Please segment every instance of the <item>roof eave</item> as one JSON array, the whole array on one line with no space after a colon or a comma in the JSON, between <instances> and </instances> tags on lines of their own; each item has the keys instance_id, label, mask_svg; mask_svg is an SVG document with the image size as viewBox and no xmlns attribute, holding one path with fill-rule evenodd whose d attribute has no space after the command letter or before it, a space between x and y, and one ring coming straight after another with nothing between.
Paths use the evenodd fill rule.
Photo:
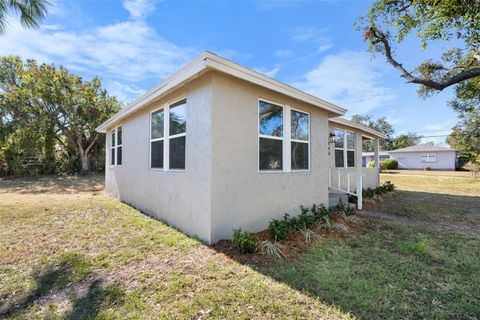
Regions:
<instances>
[{"instance_id":1,"label":"roof eave","mask_svg":"<svg viewBox=\"0 0 480 320\"><path fill-rule=\"evenodd\" d=\"M340 124L346 126L358 129L364 131L369 138L378 138L385 139L388 137L387 136L380 132L360 124L350 121L346 119L340 118L336 117L338 118L330 118L329 121Z\"/></svg>"}]
</instances>

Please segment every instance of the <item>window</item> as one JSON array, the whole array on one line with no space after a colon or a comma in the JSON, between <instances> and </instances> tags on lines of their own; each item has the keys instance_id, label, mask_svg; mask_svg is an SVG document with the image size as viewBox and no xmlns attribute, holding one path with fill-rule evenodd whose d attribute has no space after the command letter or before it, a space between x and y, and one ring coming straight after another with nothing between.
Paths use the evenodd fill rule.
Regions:
<instances>
[{"instance_id":1,"label":"window","mask_svg":"<svg viewBox=\"0 0 480 320\"><path fill-rule=\"evenodd\" d=\"M186 98L151 113L150 126L150 165L152 169L175 170L181 170L185 169L186 149Z\"/></svg>"},{"instance_id":2,"label":"window","mask_svg":"<svg viewBox=\"0 0 480 320\"><path fill-rule=\"evenodd\" d=\"M304 112L294 110L287 106L282 106L272 103L264 101L259 101L259 171L278 171L309 170L309 114Z\"/></svg>"},{"instance_id":3,"label":"window","mask_svg":"<svg viewBox=\"0 0 480 320\"><path fill-rule=\"evenodd\" d=\"M334 132L336 138L335 145L335 167L340 168L348 168L355 167L355 141L356 137L354 132L339 129L335 129Z\"/></svg>"},{"instance_id":4,"label":"window","mask_svg":"<svg viewBox=\"0 0 480 320\"><path fill-rule=\"evenodd\" d=\"M292 170L309 170L309 114L294 110L291 110L291 166Z\"/></svg>"},{"instance_id":5,"label":"window","mask_svg":"<svg viewBox=\"0 0 480 320\"><path fill-rule=\"evenodd\" d=\"M120 165L122 164L122 127L118 127L111 131L112 142L111 145L111 166Z\"/></svg>"},{"instance_id":6,"label":"window","mask_svg":"<svg viewBox=\"0 0 480 320\"><path fill-rule=\"evenodd\" d=\"M428 163L432 163L437 162L436 157L436 153L426 153L421 155L421 162Z\"/></svg>"}]
</instances>

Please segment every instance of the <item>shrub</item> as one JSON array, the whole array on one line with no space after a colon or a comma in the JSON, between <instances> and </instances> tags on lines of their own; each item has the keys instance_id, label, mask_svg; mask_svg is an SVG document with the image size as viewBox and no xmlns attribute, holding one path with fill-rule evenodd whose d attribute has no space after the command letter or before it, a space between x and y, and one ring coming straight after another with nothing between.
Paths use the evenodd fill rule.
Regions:
<instances>
[{"instance_id":1,"label":"shrub","mask_svg":"<svg viewBox=\"0 0 480 320\"><path fill-rule=\"evenodd\" d=\"M324 204L316 205L314 204L311 209L311 211L313 214L317 219L318 220L322 218L323 217L328 216L332 213L331 212L329 209L328 210Z\"/></svg>"},{"instance_id":2,"label":"shrub","mask_svg":"<svg viewBox=\"0 0 480 320\"><path fill-rule=\"evenodd\" d=\"M310 229L304 228L305 229L300 229L300 231L304 237L306 243L309 243L313 241L319 241L323 238L322 237Z\"/></svg>"},{"instance_id":3,"label":"shrub","mask_svg":"<svg viewBox=\"0 0 480 320\"><path fill-rule=\"evenodd\" d=\"M281 250L279 246L276 242L273 243L267 240L265 240L260 242L260 252L263 254L268 255L282 259L286 257L284 253Z\"/></svg>"},{"instance_id":4,"label":"shrub","mask_svg":"<svg viewBox=\"0 0 480 320\"><path fill-rule=\"evenodd\" d=\"M480 160L476 160L478 161L470 161L466 164L465 164L464 168L470 171L475 180L476 179L478 174L480 171Z\"/></svg>"},{"instance_id":5,"label":"shrub","mask_svg":"<svg viewBox=\"0 0 480 320\"><path fill-rule=\"evenodd\" d=\"M385 181L382 185L386 190L387 191L392 192L390 191L394 191L395 187L395 185L390 181Z\"/></svg>"},{"instance_id":6,"label":"shrub","mask_svg":"<svg viewBox=\"0 0 480 320\"><path fill-rule=\"evenodd\" d=\"M314 214L315 213L310 213L310 209L303 207L305 206L300 206L300 210L301 210L300 214L296 217L295 226L292 227L296 228L295 227L300 229L303 228L309 228L314 225L317 221L318 220Z\"/></svg>"},{"instance_id":7,"label":"shrub","mask_svg":"<svg viewBox=\"0 0 480 320\"><path fill-rule=\"evenodd\" d=\"M239 251L239 252L244 254L247 253L254 253L256 250L256 241L255 237L251 234L247 232L240 229L234 229L233 240L234 245Z\"/></svg>"},{"instance_id":8,"label":"shrub","mask_svg":"<svg viewBox=\"0 0 480 320\"><path fill-rule=\"evenodd\" d=\"M398 161L392 158L388 158L383 161L386 169L393 170L398 168Z\"/></svg>"},{"instance_id":9,"label":"shrub","mask_svg":"<svg viewBox=\"0 0 480 320\"><path fill-rule=\"evenodd\" d=\"M425 166L424 169L424 171L431 171L431 167L427 166Z\"/></svg>"},{"instance_id":10,"label":"shrub","mask_svg":"<svg viewBox=\"0 0 480 320\"><path fill-rule=\"evenodd\" d=\"M375 166L375 161L370 161L369 163L368 161L367 167L370 168L374 168Z\"/></svg>"},{"instance_id":11,"label":"shrub","mask_svg":"<svg viewBox=\"0 0 480 320\"><path fill-rule=\"evenodd\" d=\"M366 188L362 190L363 196L363 198L372 198L374 197L376 193L374 188L369 187L367 188Z\"/></svg>"},{"instance_id":12,"label":"shrub","mask_svg":"<svg viewBox=\"0 0 480 320\"><path fill-rule=\"evenodd\" d=\"M286 213L283 220L279 220L275 219L270 222L269 225L268 230L271 236L275 241L279 241L284 240L287 238L289 230L290 230L290 221L286 220L288 216Z\"/></svg>"},{"instance_id":13,"label":"shrub","mask_svg":"<svg viewBox=\"0 0 480 320\"><path fill-rule=\"evenodd\" d=\"M336 209L338 212L348 216L355 214L355 209L354 209L347 204L346 204L340 199L339 203L337 204Z\"/></svg>"}]
</instances>

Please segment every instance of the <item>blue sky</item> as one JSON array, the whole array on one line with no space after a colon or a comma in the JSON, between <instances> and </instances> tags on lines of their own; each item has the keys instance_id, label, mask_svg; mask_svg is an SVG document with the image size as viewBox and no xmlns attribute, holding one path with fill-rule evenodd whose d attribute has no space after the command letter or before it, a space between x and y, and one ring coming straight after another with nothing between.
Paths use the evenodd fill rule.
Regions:
<instances>
[{"instance_id":1,"label":"blue sky","mask_svg":"<svg viewBox=\"0 0 480 320\"><path fill-rule=\"evenodd\" d=\"M25 58L33 58L43 62L61 64L87 79L98 74L109 92L128 102L159 82L202 51L209 50L279 80L349 109L348 117L355 113L369 115L375 118L386 116L394 126L397 133L414 132L430 136L445 135L456 122L456 115L446 103L454 97L452 88L424 101L418 97L415 85L409 84L380 56L373 59L362 39L362 34L354 29L353 25L358 16L367 13L369 1L271 2L239 2L213 1L205 2L128 0L120 1L66 1L54 0L49 17L39 30L23 30L11 16L8 34L0 38L0 54L15 54ZM427 57L438 57L445 45L436 43L423 52L415 39L409 38L395 51L398 58L408 69L412 69ZM441 144L445 137L423 139Z\"/></svg>"}]
</instances>

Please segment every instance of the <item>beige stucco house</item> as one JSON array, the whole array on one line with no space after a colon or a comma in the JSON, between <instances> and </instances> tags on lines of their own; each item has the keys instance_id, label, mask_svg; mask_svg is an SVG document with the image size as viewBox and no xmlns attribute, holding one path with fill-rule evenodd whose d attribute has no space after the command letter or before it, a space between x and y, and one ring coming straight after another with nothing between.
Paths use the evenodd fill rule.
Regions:
<instances>
[{"instance_id":1,"label":"beige stucco house","mask_svg":"<svg viewBox=\"0 0 480 320\"><path fill-rule=\"evenodd\" d=\"M285 213L297 214L299 205L328 204L339 199L333 195L354 193L362 187L376 185L380 182L378 168L362 168L362 140L373 139L378 154L378 139L383 137L376 131L340 118L347 110L289 86L209 52L205 52L190 63L136 100L96 129L106 134L106 190L112 196L209 243L231 237L233 227L255 232L265 229L272 219L280 217Z\"/></svg>"}]
</instances>

